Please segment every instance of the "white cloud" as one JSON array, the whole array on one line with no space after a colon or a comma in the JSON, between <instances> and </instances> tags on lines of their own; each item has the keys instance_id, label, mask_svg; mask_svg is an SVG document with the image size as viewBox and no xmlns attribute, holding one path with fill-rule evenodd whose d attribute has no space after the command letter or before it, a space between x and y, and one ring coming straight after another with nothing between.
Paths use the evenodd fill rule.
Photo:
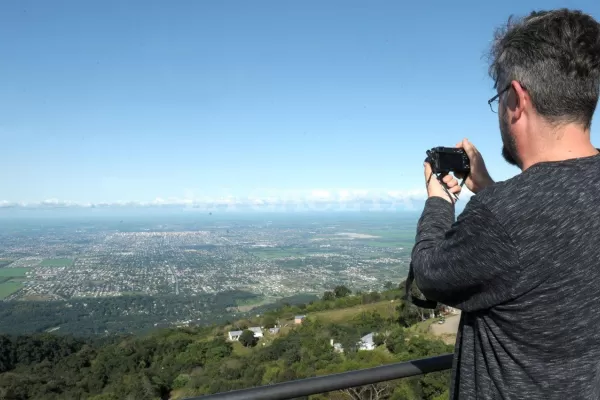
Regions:
<instances>
[{"instance_id":1,"label":"white cloud","mask_svg":"<svg viewBox=\"0 0 600 400\"><path fill-rule=\"evenodd\" d=\"M413 210L421 207L426 197L425 189L398 190L382 189L345 189L276 190L243 196L226 195L217 197L196 197L186 193L186 198L166 197L158 197L151 201L122 201L91 203L91 202L80 203L52 198L34 203L21 203L4 200L0 202L0 208L24 208L28 209L43 208L96 208L155 207L177 207L193 210L208 210L215 209L231 211L242 210L316 210ZM472 193L465 188L461 196L465 204Z\"/></svg>"},{"instance_id":2,"label":"white cloud","mask_svg":"<svg viewBox=\"0 0 600 400\"><path fill-rule=\"evenodd\" d=\"M2 201L0 201L0 208L13 208L21 206L21 204L15 202L11 202L4 200Z\"/></svg>"}]
</instances>

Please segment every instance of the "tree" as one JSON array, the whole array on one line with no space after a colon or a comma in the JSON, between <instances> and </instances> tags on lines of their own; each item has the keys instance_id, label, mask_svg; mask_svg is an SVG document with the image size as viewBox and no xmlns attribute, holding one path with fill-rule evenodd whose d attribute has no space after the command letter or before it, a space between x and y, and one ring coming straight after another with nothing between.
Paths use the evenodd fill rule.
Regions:
<instances>
[{"instance_id":1,"label":"tree","mask_svg":"<svg viewBox=\"0 0 600 400\"><path fill-rule=\"evenodd\" d=\"M262 323L265 328L272 328L276 326L277 322L276 318L272 315L265 315Z\"/></svg>"},{"instance_id":2,"label":"tree","mask_svg":"<svg viewBox=\"0 0 600 400\"><path fill-rule=\"evenodd\" d=\"M330 301L335 300L336 296L333 291L326 291L323 296L323 301Z\"/></svg>"},{"instance_id":3,"label":"tree","mask_svg":"<svg viewBox=\"0 0 600 400\"><path fill-rule=\"evenodd\" d=\"M393 388L390 383L382 382L383 383L371 384L360 387L344 389L341 391L344 393L352 400L374 400L387 399Z\"/></svg>"},{"instance_id":4,"label":"tree","mask_svg":"<svg viewBox=\"0 0 600 400\"><path fill-rule=\"evenodd\" d=\"M246 347L252 347L256 345L258 341L259 340L255 337L253 332L249 330L244 330L241 335L240 334L239 340L242 345Z\"/></svg>"},{"instance_id":5,"label":"tree","mask_svg":"<svg viewBox=\"0 0 600 400\"><path fill-rule=\"evenodd\" d=\"M423 398L428 399L434 399L445 394L446 395L445 399L449 398L447 392L449 376L447 372L445 373L437 373L427 374L422 377L419 382L419 385L423 395Z\"/></svg>"},{"instance_id":6,"label":"tree","mask_svg":"<svg viewBox=\"0 0 600 400\"><path fill-rule=\"evenodd\" d=\"M366 293L362 295L362 303L364 304L368 304L380 301L381 300L381 296L378 292L374 291L372 292Z\"/></svg>"},{"instance_id":7,"label":"tree","mask_svg":"<svg viewBox=\"0 0 600 400\"><path fill-rule=\"evenodd\" d=\"M385 290L392 290L394 287L393 283L390 281L386 281L388 282L385 282L384 286Z\"/></svg>"},{"instance_id":8,"label":"tree","mask_svg":"<svg viewBox=\"0 0 600 400\"><path fill-rule=\"evenodd\" d=\"M250 322L247 320L239 320L235 325L238 329L243 330L245 330L250 326Z\"/></svg>"},{"instance_id":9,"label":"tree","mask_svg":"<svg viewBox=\"0 0 600 400\"><path fill-rule=\"evenodd\" d=\"M385 340L386 347L392 354L397 354L406 349L406 344L405 340L406 336L402 328L400 328L395 330L390 333Z\"/></svg>"},{"instance_id":10,"label":"tree","mask_svg":"<svg viewBox=\"0 0 600 400\"><path fill-rule=\"evenodd\" d=\"M373 337L374 344L377 346L383 345L385 342L386 338L383 334L379 333L376 333Z\"/></svg>"},{"instance_id":11,"label":"tree","mask_svg":"<svg viewBox=\"0 0 600 400\"><path fill-rule=\"evenodd\" d=\"M336 297L338 298L342 298L347 296L351 294L352 293L350 289L343 285L339 285L334 288L334 292Z\"/></svg>"},{"instance_id":12,"label":"tree","mask_svg":"<svg viewBox=\"0 0 600 400\"><path fill-rule=\"evenodd\" d=\"M444 307L445 306L440 303L438 303L434 311L434 314L437 316L439 316L443 315Z\"/></svg>"}]
</instances>

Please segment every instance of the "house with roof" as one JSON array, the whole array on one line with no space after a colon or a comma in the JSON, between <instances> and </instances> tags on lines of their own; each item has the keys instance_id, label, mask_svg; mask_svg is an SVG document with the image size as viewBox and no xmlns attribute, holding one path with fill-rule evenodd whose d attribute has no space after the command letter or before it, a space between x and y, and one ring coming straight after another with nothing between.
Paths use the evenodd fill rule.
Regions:
<instances>
[{"instance_id":1,"label":"house with roof","mask_svg":"<svg viewBox=\"0 0 600 400\"><path fill-rule=\"evenodd\" d=\"M230 331L228 334L228 337L230 341L238 341L243 332L243 330L238 330L234 331ZM259 327L251 327L247 329L251 331L252 331L254 335L255 338L261 338L264 336L261 328Z\"/></svg>"},{"instance_id":2,"label":"house with roof","mask_svg":"<svg viewBox=\"0 0 600 400\"><path fill-rule=\"evenodd\" d=\"M359 343L359 350L365 350L369 351L374 350L376 346L374 342L374 333L372 332L362 337Z\"/></svg>"},{"instance_id":3,"label":"house with roof","mask_svg":"<svg viewBox=\"0 0 600 400\"><path fill-rule=\"evenodd\" d=\"M254 337L257 338L261 338L263 337L263 333L261 328L259 327L251 327L247 329L251 331L254 333Z\"/></svg>"},{"instance_id":4,"label":"house with roof","mask_svg":"<svg viewBox=\"0 0 600 400\"><path fill-rule=\"evenodd\" d=\"M296 315L294 319L295 323L296 324L300 324L305 320L306 316L304 315L298 315L297 317Z\"/></svg>"},{"instance_id":5,"label":"house with roof","mask_svg":"<svg viewBox=\"0 0 600 400\"><path fill-rule=\"evenodd\" d=\"M369 351L373 350L377 347L374 342L374 334L373 332L366 335L361 338L357 345L358 350L362 350ZM339 343L334 343L334 339L330 339L330 344L336 352L343 353L344 351L343 346Z\"/></svg>"},{"instance_id":6,"label":"house with roof","mask_svg":"<svg viewBox=\"0 0 600 400\"><path fill-rule=\"evenodd\" d=\"M243 331L241 330L238 330L234 331L230 331L228 334L228 339L231 341L238 341Z\"/></svg>"}]
</instances>

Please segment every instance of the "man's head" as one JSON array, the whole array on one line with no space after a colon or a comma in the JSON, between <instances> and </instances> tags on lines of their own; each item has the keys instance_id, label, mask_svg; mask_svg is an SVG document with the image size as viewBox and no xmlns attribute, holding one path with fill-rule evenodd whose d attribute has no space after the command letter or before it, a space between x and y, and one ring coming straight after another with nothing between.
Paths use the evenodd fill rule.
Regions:
<instances>
[{"instance_id":1,"label":"man's head","mask_svg":"<svg viewBox=\"0 0 600 400\"><path fill-rule=\"evenodd\" d=\"M523 168L523 158L531 158L542 140L554 140L558 138L540 138L541 133L550 131L560 136L563 127L575 127L589 136L592 118L598 101L600 86L600 25L591 17L581 12L563 9L551 11L534 12L524 19L514 22L510 18L508 25L496 33L491 52L490 74L494 81L498 93L497 106L503 143L503 156L510 163Z\"/></svg>"}]
</instances>

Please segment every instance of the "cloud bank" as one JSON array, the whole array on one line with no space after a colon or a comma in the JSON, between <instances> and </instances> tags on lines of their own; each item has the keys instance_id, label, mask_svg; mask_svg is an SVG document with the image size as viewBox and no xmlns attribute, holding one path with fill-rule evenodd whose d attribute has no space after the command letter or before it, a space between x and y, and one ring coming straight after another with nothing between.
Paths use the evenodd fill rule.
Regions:
<instances>
[{"instance_id":1,"label":"cloud bank","mask_svg":"<svg viewBox=\"0 0 600 400\"><path fill-rule=\"evenodd\" d=\"M49 199L38 202L22 202L0 201L0 209L45 209L78 208L177 208L192 211L244 211L248 210L267 211L291 211L298 210L315 211L338 210L356 211L367 210L375 211L398 210L416 210L421 208L426 198L426 189L403 190L343 189L330 190L326 189L314 189L303 191L298 190L278 191L273 191L256 195L240 196L228 195L215 197L203 196L190 196L183 198L170 197L166 198L159 197L149 201L81 202L77 202L54 199ZM465 202L473 194L465 189L461 195L461 202Z\"/></svg>"}]
</instances>

